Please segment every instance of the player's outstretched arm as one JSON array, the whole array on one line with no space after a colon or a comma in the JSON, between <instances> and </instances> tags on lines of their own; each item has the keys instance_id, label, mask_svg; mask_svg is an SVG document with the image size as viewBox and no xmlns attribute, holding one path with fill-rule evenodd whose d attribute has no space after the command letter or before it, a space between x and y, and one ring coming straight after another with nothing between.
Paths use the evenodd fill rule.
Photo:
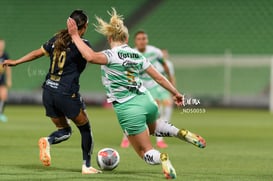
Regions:
<instances>
[{"instance_id":1,"label":"player's outstretched arm","mask_svg":"<svg viewBox=\"0 0 273 181\"><path fill-rule=\"evenodd\" d=\"M167 63L164 61L162 65L163 65L164 70L167 75L168 79L172 84L174 86L175 86L175 82L172 75L171 74L168 65L167 67Z\"/></svg>"},{"instance_id":2,"label":"player's outstretched arm","mask_svg":"<svg viewBox=\"0 0 273 181\"><path fill-rule=\"evenodd\" d=\"M146 70L147 73L159 84L166 89L174 96L174 100L177 106L182 106L183 104L183 99L184 99L183 95L179 93L177 89L160 73L155 69L153 65L150 65Z\"/></svg>"},{"instance_id":3,"label":"player's outstretched arm","mask_svg":"<svg viewBox=\"0 0 273 181\"><path fill-rule=\"evenodd\" d=\"M88 62L96 64L100 64L103 65L108 63L108 61L106 57L103 53L93 51L92 48L88 47L83 41L79 35L76 23L72 18L68 18L67 23L67 25L68 31L72 39L76 45L78 49L81 53L82 55Z\"/></svg>"},{"instance_id":4,"label":"player's outstretched arm","mask_svg":"<svg viewBox=\"0 0 273 181\"><path fill-rule=\"evenodd\" d=\"M6 60L3 62L3 66L15 66L19 64L31 61L36 59L44 55L44 52L42 48L40 48L38 49L33 51L27 54L19 59L15 60Z\"/></svg>"}]
</instances>

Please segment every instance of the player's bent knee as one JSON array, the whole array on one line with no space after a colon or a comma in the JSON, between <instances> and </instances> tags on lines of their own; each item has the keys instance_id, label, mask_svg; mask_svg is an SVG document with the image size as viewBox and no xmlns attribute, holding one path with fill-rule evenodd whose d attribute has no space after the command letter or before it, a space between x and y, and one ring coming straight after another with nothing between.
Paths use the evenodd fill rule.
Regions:
<instances>
[{"instance_id":1,"label":"player's bent knee","mask_svg":"<svg viewBox=\"0 0 273 181\"><path fill-rule=\"evenodd\" d=\"M81 110L79 114L76 118L72 119L74 123L78 126L80 126L84 125L89 121L87 116L85 112L83 111L85 110Z\"/></svg>"}]
</instances>

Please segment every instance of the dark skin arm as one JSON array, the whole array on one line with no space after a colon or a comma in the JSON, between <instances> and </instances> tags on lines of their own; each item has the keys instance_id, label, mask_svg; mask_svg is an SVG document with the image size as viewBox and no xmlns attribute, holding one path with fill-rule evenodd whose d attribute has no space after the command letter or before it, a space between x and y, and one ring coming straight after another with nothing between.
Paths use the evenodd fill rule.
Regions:
<instances>
[{"instance_id":1,"label":"dark skin arm","mask_svg":"<svg viewBox=\"0 0 273 181\"><path fill-rule=\"evenodd\" d=\"M5 66L15 66L19 64L27 62L32 61L45 55L45 53L43 49L41 48L34 50L31 52L20 58L16 60L5 60L2 65Z\"/></svg>"}]
</instances>

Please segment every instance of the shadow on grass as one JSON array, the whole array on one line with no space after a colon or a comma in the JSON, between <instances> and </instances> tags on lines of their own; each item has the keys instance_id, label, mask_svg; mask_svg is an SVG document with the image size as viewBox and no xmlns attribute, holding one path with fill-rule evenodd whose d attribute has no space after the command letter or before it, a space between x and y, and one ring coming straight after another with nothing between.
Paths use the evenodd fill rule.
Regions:
<instances>
[{"instance_id":1,"label":"shadow on grass","mask_svg":"<svg viewBox=\"0 0 273 181\"><path fill-rule=\"evenodd\" d=\"M55 167L53 166L47 167L42 166L44 165L36 164L22 164L18 165L5 165L5 167L12 167L22 171L13 172L1 173L8 180L16 180L17 178L35 180L84 180L91 179L94 181L99 180L105 180L110 179L114 181L133 180L147 180L162 179L164 175L159 171L144 170L143 168L129 170L124 170L116 169L112 171L105 171L104 170L102 174L82 175L80 169Z\"/></svg>"},{"instance_id":2,"label":"shadow on grass","mask_svg":"<svg viewBox=\"0 0 273 181\"><path fill-rule=\"evenodd\" d=\"M73 172L78 173L82 171L79 169L68 168L54 167L55 166L46 167L40 164L19 164L21 165L17 165L15 166L21 169L33 170L38 171L52 171L50 170L54 171L67 172Z\"/></svg>"}]
</instances>

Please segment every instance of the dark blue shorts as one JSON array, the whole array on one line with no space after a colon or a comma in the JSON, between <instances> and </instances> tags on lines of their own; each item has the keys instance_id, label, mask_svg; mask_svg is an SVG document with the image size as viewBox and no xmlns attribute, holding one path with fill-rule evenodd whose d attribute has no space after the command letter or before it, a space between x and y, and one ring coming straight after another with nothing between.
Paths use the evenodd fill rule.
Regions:
<instances>
[{"instance_id":1,"label":"dark blue shorts","mask_svg":"<svg viewBox=\"0 0 273 181\"><path fill-rule=\"evenodd\" d=\"M6 85L6 79L5 74L0 74L0 86Z\"/></svg>"},{"instance_id":2,"label":"dark blue shorts","mask_svg":"<svg viewBox=\"0 0 273 181\"><path fill-rule=\"evenodd\" d=\"M43 103L46 110L46 114L48 117L55 118L64 117L64 116L70 119L72 119L78 116L80 112L81 108L83 111L86 107L84 102L82 98L79 93L78 93L71 95L65 95L60 93L56 93L45 89L43 91Z\"/></svg>"}]
</instances>

